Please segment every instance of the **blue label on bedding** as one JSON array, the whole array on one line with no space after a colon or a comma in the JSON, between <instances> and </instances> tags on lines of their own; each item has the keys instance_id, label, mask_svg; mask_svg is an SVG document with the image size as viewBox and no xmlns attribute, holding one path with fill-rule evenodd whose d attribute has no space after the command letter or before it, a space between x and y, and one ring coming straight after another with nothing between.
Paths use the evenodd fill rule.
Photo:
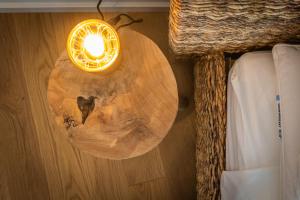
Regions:
<instances>
[{"instance_id":1,"label":"blue label on bedding","mask_svg":"<svg viewBox=\"0 0 300 200\"><path fill-rule=\"evenodd\" d=\"M276 95L276 100L277 110L278 116L277 115L278 123L277 121L278 125L277 123L278 129L278 134L279 138L282 138L282 130L281 115L280 100L280 95Z\"/></svg>"}]
</instances>

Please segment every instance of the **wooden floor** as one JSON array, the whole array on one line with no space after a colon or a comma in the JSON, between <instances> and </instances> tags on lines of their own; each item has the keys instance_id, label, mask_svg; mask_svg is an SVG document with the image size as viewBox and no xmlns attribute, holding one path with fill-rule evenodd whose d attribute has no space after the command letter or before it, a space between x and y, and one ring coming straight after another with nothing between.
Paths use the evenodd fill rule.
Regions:
<instances>
[{"instance_id":1,"label":"wooden floor","mask_svg":"<svg viewBox=\"0 0 300 200\"><path fill-rule=\"evenodd\" d=\"M191 101L188 108L179 112L176 121L169 133L159 146L147 154L132 159L117 161L95 158L79 151L70 145L62 133L60 132L50 114L46 96L49 75L57 58L65 48L68 33L73 26L82 20L99 16L95 13L89 14L85 13L73 14L51 13L53 14L0 14L0 140L0 199L32 199L36 200L55 199L85 199L89 200L98 199L104 200L125 199L151 199L160 200L177 199L188 200L196 198L195 183L195 133L193 122L194 109ZM133 25L132 28L148 36L156 42L168 58L177 80L179 95L186 95L192 102L193 86L192 62L184 60L176 60L168 48L168 13L139 13L132 16L144 18L144 23ZM106 14L107 19L113 14Z\"/></svg>"}]
</instances>

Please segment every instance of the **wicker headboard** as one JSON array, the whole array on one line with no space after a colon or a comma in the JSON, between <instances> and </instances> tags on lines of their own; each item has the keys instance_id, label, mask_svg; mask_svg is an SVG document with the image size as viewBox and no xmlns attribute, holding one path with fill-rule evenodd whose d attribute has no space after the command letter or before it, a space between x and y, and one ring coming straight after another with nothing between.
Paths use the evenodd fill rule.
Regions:
<instances>
[{"instance_id":1,"label":"wicker headboard","mask_svg":"<svg viewBox=\"0 0 300 200\"><path fill-rule=\"evenodd\" d=\"M248 50L275 44L275 43L288 41L292 39L300 39L300 0L263 0L257 1L241 0L237 1L229 0L230 1L223 0L219 1L207 0L171 0L170 8L169 27L169 42L171 47L176 54L201 54L212 51L237 52Z\"/></svg>"},{"instance_id":2,"label":"wicker headboard","mask_svg":"<svg viewBox=\"0 0 300 200\"><path fill-rule=\"evenodd\" d=\"M197 54L198 56L194 67L195 87L195 97L196 120L195 122L197 134L196 148L197 188L197 198L203 200L216 199L220 199L220 179L222 172L225 168L225 148L226 126L226 82L227 72L225 64L224 52L234 53L238 53L274 45L275 43L291 41L300 42L300 0L235 0L221 0L217 1L209 0L171 0L170 8L169 27L169 43L175 54L182 55Z\"/></svg>"}]
</instances>

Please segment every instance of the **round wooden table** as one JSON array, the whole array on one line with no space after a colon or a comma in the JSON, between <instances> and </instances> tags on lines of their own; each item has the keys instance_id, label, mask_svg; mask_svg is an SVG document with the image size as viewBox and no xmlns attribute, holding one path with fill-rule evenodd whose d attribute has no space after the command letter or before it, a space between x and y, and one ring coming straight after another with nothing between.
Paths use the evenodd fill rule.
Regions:
<instances>
[{"instance_id":1,"label":"round wooden table","mask_svg":"<svg viewBox=\"0 0 300 200\"><path fill-rule=\"evenodd\" d=\"M159 144L166 135L171 127L177 114L178 106L178 95L176 81L171 68L167 60L157 45L151 40L145 36L135 31L124 29L119 32L121 48L120 62L113 72L105 74L91 73L83 71L75 67L69 59L66 51L63 52L57 61L55 67L51 73L48 85L48 101L56 122L66 135L73 145L83 151L98 157L113 159L123 159L137 156L147 152Z\"/></svg>"}]
</instances>

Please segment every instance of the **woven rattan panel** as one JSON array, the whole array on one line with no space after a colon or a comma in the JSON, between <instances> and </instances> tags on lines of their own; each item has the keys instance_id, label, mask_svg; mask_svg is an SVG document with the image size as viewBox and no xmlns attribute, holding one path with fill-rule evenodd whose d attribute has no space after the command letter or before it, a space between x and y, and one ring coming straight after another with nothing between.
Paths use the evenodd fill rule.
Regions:
<instances>
[{"instance_id":1,"label":"woven rattan panel","mask_svg":"<svg viewBox=\"0 0 300 200\"><path fill-rule=\"evenodd\" d=\"M195 100L196 118L195 122L197 134L196 148L197 188L197 199L204 200L219 199L220 195L220 178L225 166L225 143L226 121L226 71L223 53L216 53L203 56L198 59L194 68L195 84Z\"/></svg>"},{"instance_id":2,"label":"woven rattan panel","mask_svg":"<svg viewBox=\"0 0 300 200\"><path fill-rule=\"evenodd\" d=\"M169 32L169 39L170 45L175 53L179 55L186 54L201 54L216 50L226 52L239 52L271 45L280 42L300 40L300 0L263 0L257 1L241 0L237 1L229 0L230 1L222 0L218 1L208 0L171 0L170 9Z\"/></svg>"}]
</instances>

